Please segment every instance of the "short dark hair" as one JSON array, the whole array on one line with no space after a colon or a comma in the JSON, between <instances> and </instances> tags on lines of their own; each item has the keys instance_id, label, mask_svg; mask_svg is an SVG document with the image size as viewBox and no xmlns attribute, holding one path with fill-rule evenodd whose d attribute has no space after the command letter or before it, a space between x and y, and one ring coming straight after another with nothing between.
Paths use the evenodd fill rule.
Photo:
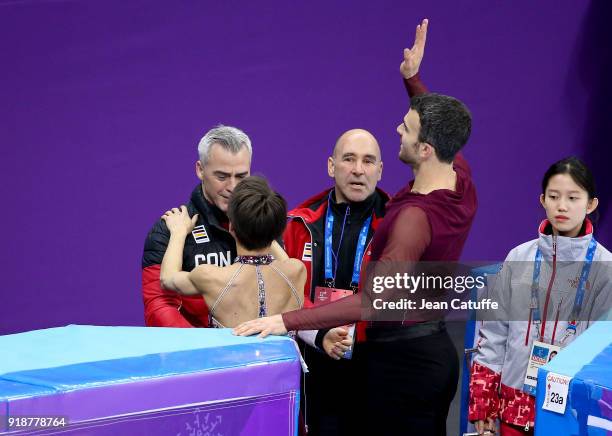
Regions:
<instances>
[{"instance_id":1,"label":"short dark hair","mask_svg":"<svg viewBox=\"0 0 612 436\"><path fill-rule=\"evenodd\" d=\"M281 237L286 225L287 213L287 203L281 195L272 190L265 178L257 176L251 176L242 180L233 191L230 200L228 210L228 216L238 241L248 250L255 250L267 247L275 240Z\"/></svg>"},{"instance_id":2,"label":"short dark hair","mask_svg":"<svg viewBox=\"0 0 612 436\"><path fill-rule=\"evenodd\" d=\"M418 113L420 120L420 129L418 141L432 145L439 160L450 164L459 150L466 144L471 132L471 115L467 107L460 101L452 97L433 93L429 93L411 97L411 108Z\"/></svg>"},{"instance_id":3,"label":"short dark hair","mask_svg":"<svg viewBox=\"0 0 612 436\"><path fill-rule=\"evenodd\" d=\"M576 157L571 156L563 159L555 163L549 167L544 176L542 182L542 192L544 195L549 182L552 177L559 174L568 174L576 184L585 190L588 194L589 199L592 199L596 197L596 188L594 179L591 172L584 162Z\"/></svg>"}]
</instances>

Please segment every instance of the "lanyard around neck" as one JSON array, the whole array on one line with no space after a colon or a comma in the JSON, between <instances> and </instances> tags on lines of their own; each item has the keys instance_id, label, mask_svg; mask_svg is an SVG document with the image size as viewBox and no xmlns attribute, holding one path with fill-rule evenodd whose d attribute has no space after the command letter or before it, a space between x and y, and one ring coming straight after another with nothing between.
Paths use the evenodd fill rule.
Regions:
<instances>
[{"instance_id":1,"label":"lanyard around neck","mask_svg":"<svg viewBox=\"0 0 612 436\"><path fill-rule=\"evenodd\" d=\"M350 205L347 205L341 229L340 236L336 253L332 250L333 239L334 215L331 209L331 191L330 193L326 215L324 249L325 279L329 287L335 287L335 282L339 259L338 259L342 243L347 217L350 212ZM352 277L351 282L351 287L355 289L359 283L361 266L367 240L368 231L373 217L369 216L365 221L360 231L354 260Z\"/></svg>"},{"instance_id":2,"label":"lanyard around neck","mask_svg":"<svg viewBox=\"0 0 612 436\"><path fill-rule=\"evenodd\" d=\"M586 284L589 275L597 244L596 239L592 237L589 244L578 284L575 298L567 329L568 333L575 333L577 322L583 303ZM531 291L531 301L530 308L532 312L532 319L535 324L539 326L541 319L539 306L539 282L542 259L542 253L539 246L536 251ZM553 244L557 244L554 240Z\"/></svg>"}]
</instances>

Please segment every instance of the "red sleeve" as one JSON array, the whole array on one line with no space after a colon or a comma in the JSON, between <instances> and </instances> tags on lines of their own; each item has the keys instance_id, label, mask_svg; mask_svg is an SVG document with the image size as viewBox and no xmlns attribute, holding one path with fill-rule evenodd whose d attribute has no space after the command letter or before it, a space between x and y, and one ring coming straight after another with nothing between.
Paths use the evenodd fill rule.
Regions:
<instances>
[{"instance_id":1,"label":"red sleeve","mask_svg":"<svg viewBox=\"0 0 612 436\"><path fill-rule=\"evenodd\" d=\"M412 77L408 79L404 79L404 85L408 93L409 97L411 97L427 93L429 92L427 88L424 83L420 79L418 72L417 74Z\"/></svg>"},{"instance_id":2,"label":"red sleeve","mask_svg":"<svg viewBox=\"0 0 612 436\"><path fill-rule=\"evenodd\" d=\"M385 246L381 255L380 261L416 262L420 260L424 252L431 241L431 231L428 219L426 214L420 207L407 207L400 212L394 221Z\"/></svg>"},{"instance_id":3,"label":"red sleeve","mask_svg":"<svg viewBox=\"0 0 612 436\"><path fill-rule=\"evenodd\" d=\"M475 362L472 366L469 387L470 396L468 410L468 419L471 421L485 420L488 418L496 419L499 411L499 396L498 392L501 376L485 366Z\"/></svg>"},{"instance_id":4,"label":"red sleeve","mask_svg":"<svg viewBox=\"0 0 612 436\"><path fill-rule=\"evenodd\" d=\"M301 260L307 271L307 277L304 286L304 306L312 305L310 298L311 281L312 275L311 271L312 263L303 261L303 256L306 245L306 242L310 241L310 238L304 240L307 230L301 222L296 219L290 219L283 234L283 238L284 248L288 256L295 259Z\"/></svg>"},{"instance_id":5,"label":"red sleeve","mask_svg":"<svg viewBox=\"0 0 612 436\"><path fill-rule=\"evenodd\" d=\"M299 258L296 248L295 239L296 225L294 220L290 220L287 224L282 237L283 239L284 249L289 257L294 258Z\"/></svg>"},{"instance_id":6,"label":"red sleeve","mask_svg":"<svg viewBox=\"0 0 612 436\"><path fill-rule=\"evenodd\" d=\"M195 327L185 319L179 311L181 304L181 296L175 292L161 289L160 282L160 265L156 264L143 268L142 273L142 289L145 312L145 325L151 327Z\"/></svg>"}]
</instances>

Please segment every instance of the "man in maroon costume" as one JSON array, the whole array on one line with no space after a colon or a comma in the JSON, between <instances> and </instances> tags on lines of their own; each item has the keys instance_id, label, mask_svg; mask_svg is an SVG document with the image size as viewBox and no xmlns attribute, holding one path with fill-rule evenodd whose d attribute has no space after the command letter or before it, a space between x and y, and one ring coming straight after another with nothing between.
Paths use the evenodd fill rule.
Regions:
<instances>
[{"instance_id":1,"label":"man in maroon costume","mask_svg":"<svg viewBox=\"0 0 612 436\"><path fill-rule=\"evenodd\" d=\"M396 129L402 140L398 158L412 168L415 178L388 203L385 217L372 241L372 260L391 264L422 261L453 262L459 259L477 208L476 193L468 165L459 152L467 141L471 130L471 117L464 104L451 97L428 93L417 75L423 55L428 23L426 19L417 27L414 47L404 50L404 59L400 67L411 101L411 108ZM366 334L364 371L366 378L363 389L366 408L354 419L362 419L369 430L378 434L445 434L448 409L456 390L458 378L458 356L442 321L425 322L379 323L368 328ZM325 328L346 324L362 318L362 298L373 298L367 291L330 304L247 322L237 327L234 332L241 335L262 334L285 334L287 330Z\"/></svg>"}]
</instances>

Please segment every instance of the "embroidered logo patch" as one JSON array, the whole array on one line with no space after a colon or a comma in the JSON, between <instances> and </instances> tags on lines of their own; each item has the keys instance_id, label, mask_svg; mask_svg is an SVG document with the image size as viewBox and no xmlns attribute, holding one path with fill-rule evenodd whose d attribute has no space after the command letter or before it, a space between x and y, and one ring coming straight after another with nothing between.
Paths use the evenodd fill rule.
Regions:
<instances>
[{"instance_id":1,"label":"embroidered logo patch","mask_svg":"<svg viewBox=\"0 0 612 436\"><path fill-rule=\"evenodd\" d=\"M199 244L207 242L211 242L207 234L207 232L203 224L199 226L197 226L192 230L192 234L196 243Z\"/></svg>"},{"instance_id":2,"label":"embroidered logo patch","mask_svg":"<svg viewBox=\"0 0 612 436\"><path fill-rule=\"evenodd\" d=\"M312 261L312 243L308 242L304 244L304 246L302 258L301 260L304 261Z\"/></svg>"}]
</instances>

